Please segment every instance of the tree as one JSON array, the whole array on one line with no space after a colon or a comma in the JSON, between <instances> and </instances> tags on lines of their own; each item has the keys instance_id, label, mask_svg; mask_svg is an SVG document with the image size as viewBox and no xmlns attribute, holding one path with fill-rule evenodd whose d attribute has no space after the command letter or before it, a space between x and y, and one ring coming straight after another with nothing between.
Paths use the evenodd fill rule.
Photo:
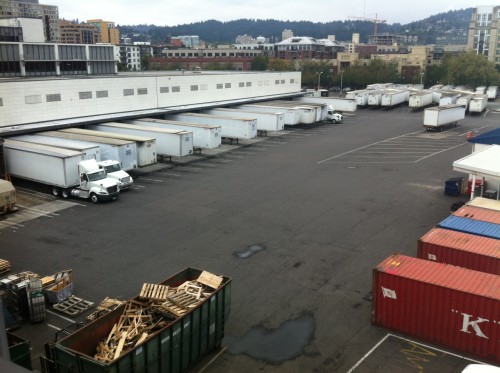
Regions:
<instances>
[{"instance_id":1,"label":"tree","mask_svg":"<svg viewBox=\"0 0 500 373\"><path fill-rule=\"evenodd\" d=\"M268 69L269 60L267 56L260 55L256 55L251 64L251 70L256 71L264 71Z\"/></svg>"},{"instance_id":2,"label":"tree","mask_svg":"<svg viewBox=\"0 0 500 373\"><path fill-rule=\"evenodd\" d=\"M479 86L498 85L499 77L498 73L493 62L488 61L486 56L477 53L473 51L470 51L457 57L446 56L443 60L443 66L446 70L448 80L448 84L475 86Z\"/></svg>"},{"instance_id":3,"label":"tree","mask_svg":"<svg viewBox=\"0 0 500 373\"><path fill-rule=\"evenodd\" d=\"M289 61L281 59L274 58L269 61L268 68L268 70L279 71L291 71L295 70L292 65L294 61Z\"/></svg>"}]
</instances>

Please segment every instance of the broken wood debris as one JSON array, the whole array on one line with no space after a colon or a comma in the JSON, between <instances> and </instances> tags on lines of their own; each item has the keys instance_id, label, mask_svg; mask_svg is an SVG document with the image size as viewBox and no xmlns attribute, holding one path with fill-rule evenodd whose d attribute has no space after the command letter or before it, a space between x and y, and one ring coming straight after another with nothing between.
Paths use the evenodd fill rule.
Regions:
<instances>
[{"instance_id":1,"label":"broken wood debris","mask_svg":"<svg viewBox=\"0 0 500 373\"><path fill-rule=\"evenodd\" d=\"M121 305L125 303L125 301L121 301L116 299L106 297L97 307L95 311L85 319L89 322L93 321L117 308Z\"/></svg>"},{"instance_id":2,"label":"broken wood debris","mask_svg":"<svg viewBox=\"0 0 500 373\"><path fill-rule=\"evenodd\" d=\"M10 271L11 269L11 264L8 260L0 259L0 274L2 274Z\"/></svg>"},{"instance_id":3,"label":"broken wood debris","mask_svg":"<svg viewBox=\"0 0 500 373\"><path fill-rule=\"evenodd\" d=\"M94 356L96 360L107 363L111 362L146 340L149 336L184 315L210 297L214 291L221 285L223 278L204 271L197 280L184 282L177 287L170 287L165 285L144 283L138 298L125 302L125 307L118 321L111 330L107 338L99 342Z\"/></svg>"}]
</instances>

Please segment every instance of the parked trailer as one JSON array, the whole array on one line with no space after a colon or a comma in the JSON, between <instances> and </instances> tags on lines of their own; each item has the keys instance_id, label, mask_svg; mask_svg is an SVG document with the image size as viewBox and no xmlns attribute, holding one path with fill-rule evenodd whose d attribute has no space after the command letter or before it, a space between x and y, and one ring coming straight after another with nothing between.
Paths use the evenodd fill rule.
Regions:
<instances>
[{"instance_id":1,"label":"parked trailer","mask_svg":"<svg viewBox=\"0 0 500 373\"><path fill-rule=\"evenodd\" d=\"M7 139L4 143L4 154L7 172L16 177L47 185L54 196L62 195L63 199L73 196L90 200L94 203L105 200L116 200L120 190L115 180L106 177L105 171L100 170L96 160L86 160L83 153L67 149Z\"/></svg>"},{"instance_id":2,"label":"parked trailer","mask_svg":"<svg viewBox=\"0 0 500 373\"><path fill-rule=\"evenodd\" d=\"M381 102L382 95L384 92L385 91L377 90L373 90L375 91L371 91L368 95L368 105L373 106L380 106Z\"/></svg>"},{"instance_id":3,"label":"parked trailer","mask_svg":"<svg viewBox=\"0 0 500 373\"><path fill-rule=\"evenodd\" d=\"M488 98L489 97L485 94L477 94L470 100L469 107L469 112L474 113L472 112L480 113L485 110L487 104Z\"/></svg>"},{"instance_id":4,"label":"parked trailer","mask_svg":"<svg viewBox=\"0 0 500 373\"><path fill-rule=\"evenodd\" d=\"M139 167L141 167L157 163L156 139L152 137L148 137L120 134L111 132L97 131L79 128L67 128L59 131L70 133L101 137L112 138L128 141L133 141L136 143L137 151L137 163Z\"/></svg>"},{"instance_id":5,"label":"parked trailer","mask_svg":"<svg viewBox=\"0 0 500 373\"><path fill-rule=\"evenodd\" d=\"M312 98L306 97L294 97L293 100L297 102L310 103L315 103L326 104L329 108L333 107L333 110L341 112L352 112L356 111L357 107L356 101L353 99L333 97Z\"/></svg>"},{"instance_id":6,"label":"parked trailer","mask_svg":"<svg viewBox=\"0 0 500 373\"><path fill-rule=\"evenodd\" d=\"M472 94L462 94L457 100L456 104L462 106L466 108L466 111L470 110L469 109L470 102L473 96Z\"/></svg>"},{"instance_id":7,"label":"parked trailer","mask_svg":"<svg viewBox=\"0 0 500 373\"><path fill-rule=\"evenodd\" d=\"M489 100L495 100L498 94L498 86L489 86L487 89L486 93L488 97Z\"/></svg>"},{"instance_id":8,"label":"parked trailer","mask_svg":"<svg viewBox=\"0 0 500 373\"><path fill-rule=\"evenodd\" d=\"M294 101L279 100L271 101L270 104L276 103L280 104L282 103L290 106L291 107L295 107L302 108L306 109L305 113L307 113L309 119L309 110L312 109L315 115L311 116L311 121L309 124L320 122L326 119L327 105L323 103L317 102L318 98L306 97L306 99L313 99L312 101L308 101L292 100ZM304 120L303 123L307 123Z\"/></svg>"},{"instance_id":9,"label":"parked trailer","mask_svg":"<svg viewBox=\"0 0 500 373\"><path fill-rule=\"evenodd\" d=\"M391 90L383 93L381 97L381 101L380 105L382 106L389 107L397 105L401 105L409 100L409 91L406 90L402 91L395 91Z\"/></svg>"},{"instance_id":10,"label":"parked trailer","mask_svg":"<svg viewBox=\"0 0 500 373\"><path fill-rule=\"evenodd\" d=\"M203 111L203 113L214 115L232 117L246 116L250 118L255 118L257 121L257 131L279 131L284 130L284 117L282 113L265 113L253 111L245 111L241 109L215 108L217 109L212 109Z\"/></svg>"},{"instance_id":11,"label":"parked trailer","mask_svg":"<svg viewBox=\"0 0 500 373\"><path fill-rule=\"evenodd\" d=\"M236 109L249 110L261 112L276 113L278 112L283 114L284 122L285 126L286 125L292 126L300 124L300 112L296 109L287 107L273 106L267 106L255 104L244 104L246 105L241 105L230 107Z\"/></svg>"},{"instance_id":12,"label":"parked trailer","mask_svg":"<svg viewBox=\"0 0 500 373\"><path fill-rule=\"evenodd\" d=\"M353 91L347 92L346 97L346 99L350 99L355 101L357 106L364 106L368 105L368 96L369 90L356 90L358 91Z\"/></svg>"},{"instance_id":13,"label":"parked trailer","mask_svg":"<svg viewBox=\"0 0 500 373\"><path fill-rule=\"evenodd\" d=\"M180 130L192 132L193 136L193 148L212 149L220 147L221 143L221 127L219 126L208 125L191 123L152 118L139 118L141 119L128 120L123 122L130 124L135 124L150 127L155 127L176 130Z\"/></svg>"},{"instance_id":14,"label":"parked trailer","mask_svg":"<svg viewBox=\"0 0 500 373\"><path fill-rule=\"evenodd\" d=\"M423 108L432 104L433 102L433 93L430 91L420 91L409 96L409 107L415 109Z\"/></svg>"},{"instance_id":15,"label":"parked trailer","mask_svg":"<svg viewBox=\"0 0 500 373\"><path fill-rule=\"evenodd\" d=\"M47 131L36 133L39 135L44 136L69 139L91 143L100 145L101 160L118 160L122 169L126 171L137 168L137 147L134 142L110 138L92 136L70 133L62 131Z\"/></svg>"},{"instance_id":16,"label":"parked trailer","mask_svg":"<svg viewBox=\"0 0 500 373\"><path fill-rule=\"evenodd\" d=\"M500 275L500 242L496 239L440 228L434 228L419 239L418 244L417 257L419 258L457 266L496 275Z\"/></svg>"},{"instance_id":17,"label":"parked trailer","mask_svg":"<svg viewBox=\"0 0 500 373\"><path fill-rule=\"evenodd\" d=\"M99 162L101 159L99 146L97 144L69 139L60 138L37 135L20 135L18 136L10 137L9 140L21 141L43 145L53 146L54 147L67 149L76 151L84 154L84 159L94 159Z\"/></svg>"},{"instance_id":18,"label":"parked trailer","mask_svg":"<svg viewBox=\"0 0 500 373\"><path fill-rule=\"evenodd\" d=\"M480 94L486 94L487 90L487 87L485 86L478 86L480 87L476 87L475 93Z\"/></svg>"},{"instance_id":19,"label":"parked trailer","mask_svg":"<svg viewBox=\"0 0 500 373\"><path fill-rule=\"evenodd\" d=\"M58 373L136 373L142 372L169 373L184 372L194 365L203 357L220 347L224 336L225 324L229 318L231 295L231 278L223 276L222 284L206 299L156 332L152 333L145 339L117 358L107 363L99 361L94 357L99 342L106 340L112 328L119 320L125 308L123 305L86 325L65 338L49 346L54 364ZM159 283L164 286L177 287L187 281L195 281L203 271L193 268L188 268ZM145 302L138 296L130 301Z\"/></svg>"},{"instance_id":20,"label":"parked trailer","mask_svg":"<svg viewBox=\"0 0 500 373\"><path fill-rule=\"evenodd\" d=\"M88 128L96 131L113 132L122 134L152 137L156 138L156 143L158 155L163 156L170 157L174 156L179 157L186 156L193 153L193 139L192 132L181 130L175 130L160 128L156 127L156 128L133 124L117 123L110 122L96 125L89 125Z\"/></svg>"},{"instance_id":21,"label":"parked trailer","mask_svg":"<svg viewBox=\"0 0 500 373\"><path fill-rule=\"evenodd\" d=\"M373 270L372 291L372 323L395 331L467 354L473 355L496 363L500 363L500 324L497 320L500 313L500 276L396 254L387 258Z\"/></svg>"},{"instance_id":22,"label":"parked trailer","mask_svg":"<svg viewBox=\"0 0 500 373\"><path fill-rule=\"evenodd\" d=\"M259 105L265 106L269 106L273 107L277 106L285 108L291 108L299 111L300 115L300 123L305 124L312 124L317 122L317 109L303 104L303 105L290 101L271 101L269 102L259 102ZM321 110L319 114L321 117Z\"/></svg>"},{"instance_id":23,"label":"parked trailer","mask_svg":"<svg viewBox=\"0 0 500 373\"><path fill-rule=\"evenodd\" d=\"M458 99L460 96L460 94L456 93L443 93L440 98L439 101L439 106L444 106L449 105L456 104Z\"/></svg>"},{"instance_id":24,"label":"parked trailer","mask_svg":"<svg viewBox=\"0 0 500 373\"><path fill-rule=\"evenodd\" d=\"M186 113L181 113L179 114L165 115L165 119L170 120L192 123L221 126L221 136L224 137L237 140L242 139L251 139L257 137L257 130L256 119L240 118L235 117L231 118L204 114Z\"/></svg>"},{"instance_id":25,"label":"parked trailer","mask_svg":"<svg viewBox=\"0 0 500 373\"><path fill-rule=\"evenodd\" d=\"M424 109L423 127L427 130L442 130L448 126L456 126L459 121L465 119L465 108L462 106L454 104L456 105L450 105L434 107Z\"/></svg>"}]
</instances>

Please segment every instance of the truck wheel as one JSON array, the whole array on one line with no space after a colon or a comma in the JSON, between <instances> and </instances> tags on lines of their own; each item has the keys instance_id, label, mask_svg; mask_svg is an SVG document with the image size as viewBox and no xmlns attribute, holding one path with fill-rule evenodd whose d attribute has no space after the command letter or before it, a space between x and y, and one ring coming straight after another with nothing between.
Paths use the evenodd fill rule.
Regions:
<instances>
[{"instance_id":1,"label":"truck wheel","mask_svg":"<svg viewBox=\"0 0 500 373\"><path fill-rule=\"evenodd\" d=\"M59 188L55 187L53 187L52 190L52 195L57 197L57 195L58 197L60 192Z\"/></svg>"},{"instance_id":2,"label":"truck wheel","mask_svg":"<svg viewBox=\"0 0 500 373\"><path fill-rule=\"evenodd\" d=\"M90 196L90 199L92 203L98 203L99 201L99 200L96 194L94 193L93 192Z\"/></svg>"},{"instance_id":3,"label":"truck wheel","mask_svg":"<svg viewBox=\"0 0 500 373\"><path fill-rule=\"evenodd\" d=\"M71 193L71 190L69 189L63 189L61 193L62 197L66 199L70 197Z\"/></svg>"},{"instance_id":4,"label":"truck wheel","mask_svg":"<svg viewBox=\"0 0 500 373\"><path fill-rule=\"evenodd\" d=\"M337 124L337 122L335 119L333 120L332 121L333 124Z\"/></svg>"}]
</instances>

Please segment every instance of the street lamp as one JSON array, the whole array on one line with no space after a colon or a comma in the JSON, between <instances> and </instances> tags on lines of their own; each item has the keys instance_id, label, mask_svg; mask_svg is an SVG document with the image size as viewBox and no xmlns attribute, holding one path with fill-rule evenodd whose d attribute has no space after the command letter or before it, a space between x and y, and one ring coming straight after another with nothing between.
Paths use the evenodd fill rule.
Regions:
<instances>
[{"instance_id":1,"label":"street lamp","mask_svg":"<svg viewBox=\"0 0 500 373\"><path fill-rule=\"evenodd\" d=\"M340 88L340 97L342 97L343 89L343 72L345 71L341 70L340 73L341 73Z\"/></svg>"},{"instance_id":2,"label":"street lamp","mask_svg":"<svg viewBox=\"0 0 500 373\"><path fill-rule=\"evenodd\" d=\"M320 88L320 80L321 74L324 72L320 72L316 74L318 74L318 82L317 89L319 92Z\"/></svg>"}]
</instances>

